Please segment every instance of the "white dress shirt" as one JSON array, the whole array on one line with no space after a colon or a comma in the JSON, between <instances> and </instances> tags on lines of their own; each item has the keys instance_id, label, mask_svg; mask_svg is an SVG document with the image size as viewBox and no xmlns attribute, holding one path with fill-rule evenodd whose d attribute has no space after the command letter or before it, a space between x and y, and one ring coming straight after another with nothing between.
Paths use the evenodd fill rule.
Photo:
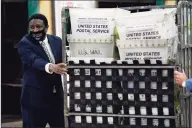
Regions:
<instances>
[{"instance_id":1,"label":"white dress shirt","mask_svg":"<svg viewBox=\"0 0 192 128\"><path fill-rule=\"evenodd\" d=\"M182 83L182 87L186 87L186 81L183 81Z\"/></svg>"},{"instance_id":2,"label":"white dress shirt","mask_svg":"<svg viewBox=\"0 0 192 128\"><path fill-rule=\"evenodd\" d=\"M55 64L55 59L53 54L49 43L48 44L48 40L47 35L43 41L40 41L39 40L40 45L42 42L44 42L52 59L54 62ZM51 63L47 63L45 66L45 71L50 74L54 73L49 71L49 67Z\"/></svg>"}]
</instances>

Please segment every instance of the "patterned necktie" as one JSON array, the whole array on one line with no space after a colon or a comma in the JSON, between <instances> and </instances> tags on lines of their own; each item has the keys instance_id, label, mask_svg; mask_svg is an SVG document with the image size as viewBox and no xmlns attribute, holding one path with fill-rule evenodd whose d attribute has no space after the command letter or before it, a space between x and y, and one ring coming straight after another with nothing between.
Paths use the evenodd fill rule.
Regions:
<instances>
[{"instance_id":1,"label":"patterned necktie","mask_svg":"<svg viewBox=\"0 0 192 128\"><path fill-rule=\"evenodd\" d=\"M50 52L49 52L47 47L46 46L45 41L44 43L42 40L41 45L43 48L48 57L50 62L52 63L56 63L55 62L53 58L52 56L51 58Z\"/></svg>"}]
</instances>

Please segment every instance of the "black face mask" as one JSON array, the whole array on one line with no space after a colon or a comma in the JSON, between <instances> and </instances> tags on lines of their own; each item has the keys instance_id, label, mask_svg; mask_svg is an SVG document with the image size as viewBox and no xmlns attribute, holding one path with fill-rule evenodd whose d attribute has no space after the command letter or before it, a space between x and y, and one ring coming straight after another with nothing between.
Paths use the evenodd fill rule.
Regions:
<instances>
[{"instance_id":1,"label":"black face mask","mask_svg":"<svg viewBox=\"0 0 192 128\"><path fill-rule=\"evenodd\" d=\"M43 41L45 39L46 33L44 28L43 30L36 32L30 31L30 35L37 41Z\"/></svg>"}]
</instances>

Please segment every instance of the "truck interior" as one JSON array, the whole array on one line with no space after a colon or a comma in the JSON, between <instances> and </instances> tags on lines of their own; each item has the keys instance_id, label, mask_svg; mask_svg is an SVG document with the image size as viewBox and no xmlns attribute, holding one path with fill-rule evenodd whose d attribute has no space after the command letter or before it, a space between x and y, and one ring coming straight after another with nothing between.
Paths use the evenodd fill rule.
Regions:
<instances>
[{"instance_id":1,"label":"truck interior","mask_svg":"<svg viewBox=\"0 0 192 128\"><path fill-rule=\"evenodd\" d=\"M22 69L21 62L18 54L17 51L16 45L18 42L22 37L24 35L27 33L28 15L28 10L27 1L21 2L9 2L4 1L1 5L2 5L1 12L1 25L2 29L1 42L1 86L2 91L1 96L2 96L1 100L2 104L2 114L20 114L20 94L21 90L20 85L21 87Z\"/></svg>"}]
</instances>

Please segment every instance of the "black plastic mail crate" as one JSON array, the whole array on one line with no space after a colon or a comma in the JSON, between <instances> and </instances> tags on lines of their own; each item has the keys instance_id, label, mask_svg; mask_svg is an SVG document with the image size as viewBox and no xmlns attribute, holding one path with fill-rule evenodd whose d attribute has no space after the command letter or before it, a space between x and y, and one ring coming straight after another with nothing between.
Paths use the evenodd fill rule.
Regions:
<instances>
[{"instance_id":1,"label":"black plastic mail crate","mask_svg":"<svg viewBox=\"0 0 192 128\"><path fill-rule=\"evenodd\" d=\"M123 61L103 62L97 63L92 59L89 63L82 61L77 62L69 61L70 87L70 113L74 113L72 114L75 115L70 117L71 127L102 127L105 125L108 127L118 126L119 127L129 126L136 127L147 127L140 124L142 124L141 120L147 119L147 126L155 127L152 122L154 121L158 122L158 127L175 127L175 123L173 117L175 116L174 107L174 80L173 78L174 66L166 64L162 64L161 61L157 61L153 64L148 59L143 62L136 61ZM97 124L96 117L91 116L91 123L86 121L87 115L94 114L105 114L109 116L105 117L101 116L103 120L102 124ZM88 114L81 117L82 118L80 122L78 122L76 117L75 112L77 115L81 115L81 113ZM109 124L106 120L109 118L111 113L113 116L108 119L113 119L113 123ZM135 125L130 123L128 120L134 120L136 121ZM129 117L123 117L123 115L131 115ZM139 115L146 118L136 117ZM122 115L121 117L115 116L114 115ZM147 117L152 116L149 118Z\"/></svg>"}]
</instances>

